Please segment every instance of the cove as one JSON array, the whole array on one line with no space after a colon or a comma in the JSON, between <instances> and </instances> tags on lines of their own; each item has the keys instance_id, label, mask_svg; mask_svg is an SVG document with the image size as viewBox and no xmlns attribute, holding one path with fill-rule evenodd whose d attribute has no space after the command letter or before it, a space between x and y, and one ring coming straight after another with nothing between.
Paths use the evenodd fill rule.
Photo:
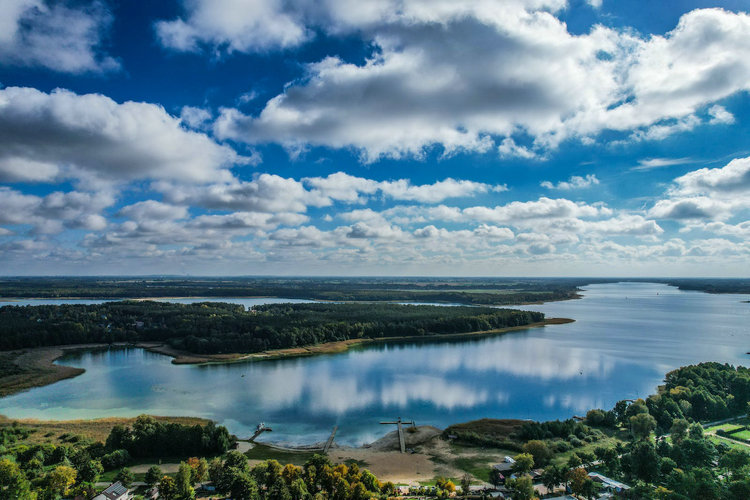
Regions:
<instances>
[{"instance_id":1,"label":"cove","mask_svg":"<svg viewBox=\"0 0 750 500\"><path fill-rule=\"evenodd\" d=\"M457 341L378 344L359 347L340 354L221 365L171 365L170 358L138 349L125 349L76 353L58 362L87 369L84 375L0 399L0 413L15 418L68 419L149 414L202 416L228 426L230 431L245 438L261 420L275 430L263 439L302 445L324 440L334 425L339 425L337 443L358 444L371 441L393 429L378 423L400 416L437 427L484 417L545 419L566 418L596 407L608 409L619 399L644 397L654 392L668 370L706 360L748 365L750 310L746 295L713 295L700 292L685 292L665 285L644 283L618 283L587 286L582 299L522 307L544 312L550 317L570 317L577 322L530 329L493 337Z\"/></svg>"}]
</instances>

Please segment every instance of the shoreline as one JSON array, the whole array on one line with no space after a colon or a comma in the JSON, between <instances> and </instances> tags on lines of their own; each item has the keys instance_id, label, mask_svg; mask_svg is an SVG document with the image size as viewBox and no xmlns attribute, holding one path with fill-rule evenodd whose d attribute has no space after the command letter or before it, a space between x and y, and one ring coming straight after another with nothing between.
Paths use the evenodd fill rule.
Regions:
<instances>
[{"instance_id":1,"label":"shoreline","mask_svg":"<svg viewBox=\"0 0 750 500\"><path fill-rule=\"evenodd\" d=\"M390 337L351 339L307 346L271 350L254 353L238 353L203 355L182 351L163 344L154 346L148 343L140 343L134 347L141 347L153 352L173 357L172 364L225 364L239 362L269 360L313 356L323 354L335 354L344 352L353 347L382 343L402 343L441 340L457 340L504 334L509 332L560 324L572 323L576 320L566 318L550 318L543 321L524 325L484 331L456 333L452 334L436 334L417 337Z\"/></svg>"},{"instance_id":2,"label":"shoreline","mask_svg":"<svg viewBox=\"0 0 750 500\"><path fill-rule=\"evenodd\" d=\"M559 324L571 323L576 320L565 318L550 318L536 323L485 331L448 334L436 334L417 337L394 337L351 339L301 347L265 351L257 353L238 353L201 355L179 350L159 342L118 342L110 344L94 343L90 344L64 345L4 351L0 351L0 364L10 368L10 373L0 376L0 398L8 396L37 387L41 387L85 373L85 369L55 364L54 362L67 354L78 351L89 351L116 348L140 348L160 354L172 357L172 363L177 365L188 364L223 364L252 361L259 361L312 356L324 354L335 354L344 352L353 347L379 343L398 343L443 340L457 340L501 335L510 332Z\"/></svg>"}]
</instances>

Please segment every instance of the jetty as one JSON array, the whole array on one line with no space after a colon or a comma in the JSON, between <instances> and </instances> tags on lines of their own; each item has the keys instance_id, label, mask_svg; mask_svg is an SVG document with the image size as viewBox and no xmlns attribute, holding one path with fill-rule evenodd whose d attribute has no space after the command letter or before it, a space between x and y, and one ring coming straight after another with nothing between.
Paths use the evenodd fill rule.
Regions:
<instances>
[{"instance_id":1,"label":"jetty","mask_svg":"<svg viewBox=\"0 0 750 500\"><path fill-rule=\"evenodd\" d=\"M323 454L327 454L330 448L333 443L336 432L337 432L338 426L336 426L338 425L334 426L332 431L323 449Z\"/></svg>"},{"instance_id":2,"label":"jetty","mask_svg":"<svg viewBox=\"0 0 750 500\"><path fill-rule=\"evenodd\" d=\"M403 425L411 425L412 427L416 427L415 421L402 421L400 416L396 421L388 422L380 422L380 424L389 425L397 425L399 441L400 449L401 453L406 453L405 440L403 430Z\"/></svg>"}]
</instances>

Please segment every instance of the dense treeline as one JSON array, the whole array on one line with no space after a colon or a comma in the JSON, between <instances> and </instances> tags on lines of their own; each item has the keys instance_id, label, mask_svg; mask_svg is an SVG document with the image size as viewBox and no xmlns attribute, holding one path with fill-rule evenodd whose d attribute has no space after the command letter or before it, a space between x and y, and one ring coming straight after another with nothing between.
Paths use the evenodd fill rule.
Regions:
<instances>
[{"instance_id":1,"label":"dense treeline","mask_svg":"<svg viewBox=\"0 0 750 500\"><path fill-rule=\"evenodd\" d=\"M443 278L207 278L183 279L66 277L62 278L6 278L0 281L0 297L73 298L150 298L171 296L194 297L248 297L267 296L288 298L342 301L398 301L443 302L484 305L514 305L532 302L569 299L575 296L577 288L583 281L563 278L557 279Z\"/></svg>"},{"instance_id":2,"label":"dense treeline","mask_svg":"<svg viewBox=\"0 0 750 500\"><path fill-rule=\"evenodd\" d=\"M490 308L344 303L278 304L258 306L248 311L243 306L223 303L178 304L144 301L123 301L95 305L9 306L0 308L0 349L5 350L39 346L127 341L168 341L175 347L202 354L234 352L253 352L359 338L414 337L436 334L462 333L525 325L544 320L543 313Z\"/></svg>"},{"instance_id":3,"label":"dense treeline","mask_svg":"<svg viewBox=\"0 0 750 500\"><path fill-rule=\"evenodd\" d=\"M172 422L165 423L148 416L139 416L131 427L118 425L113 428L105 443L107 449L110 453L120 450L126 450L130 456L141 458L161 456L187 456L191 455L208 456L225 453L236 442L236 438L230 435L225 427L216 425L212 422L205 425L188 426Z\"/></svg>"}]
</instances>

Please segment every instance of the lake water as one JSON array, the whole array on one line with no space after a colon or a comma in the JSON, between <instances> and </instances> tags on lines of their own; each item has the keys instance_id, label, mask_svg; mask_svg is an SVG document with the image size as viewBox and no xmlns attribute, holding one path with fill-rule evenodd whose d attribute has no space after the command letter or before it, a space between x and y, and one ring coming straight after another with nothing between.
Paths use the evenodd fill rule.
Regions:
<instances>
[{"instance_id":1,"label":"lake water","mask_svg":"<svg viewBox=\"0 0 750 500\"><path fill-rule=\"evenodd\" d=\"M86 374L0 400L0 412L10 417L61 419L150 414L199 416L214 419L245 438L261 420L275 430L262 439L279 442L308 443L325 440L333 425L338 425L337 443L358 444L370 441L393 429L378 423L400 417L440 427L482 417L547 419L566 418L596 407L608 409L619 399L648 396L662 382L665 372L686 364L709 360L750 365L750 306L745 295L712 295L699 292L683 292L665 285L642 283L588 285L582 299L523 307L544 312L550 317L570 317L575 323L550 326L468 341L413 343L366 346L335 355L224 365L174 366L167 357L137 349L101 351L66 356L60 363L86 368Z\"/></svg>"}]
</instances>

